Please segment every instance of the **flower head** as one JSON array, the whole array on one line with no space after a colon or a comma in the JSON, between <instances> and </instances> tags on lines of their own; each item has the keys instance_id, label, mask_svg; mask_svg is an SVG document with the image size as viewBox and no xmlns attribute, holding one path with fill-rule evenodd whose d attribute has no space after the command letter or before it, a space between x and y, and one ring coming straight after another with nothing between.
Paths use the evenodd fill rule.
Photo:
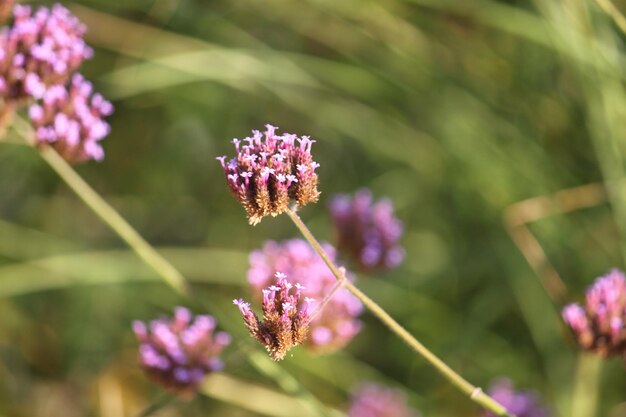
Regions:
<instances>
[{"instance_id":1,"label":"flower head","mask_svg":"<svg viewBox=\"0 0 626 417\"><path fill-rule=\"evenodd\" d=\"M379 268L393 268L399 265L404 258L405 253L403 248L398 244L403 232L402 223L395 217L392 203L387 199L382 199L377 202L373 201L370 191L366 189L360 189L353 197L344 194L340 194L333 197L329 205L338 240L337 246L340 253L344 252L351 256L361 268L367 271Z\"/></svg>"},{"instance_id":2,"label":"flower head","mask_svg":"<svg viewBox=\"0 0 626 417\"><path fill-rule=\"evenodd\" d=\"M104 152L99 142L109 133L109 125L103 120L103 116L109 116L113 111L113 106L98 93L92 94L92 85L79 74L75 74L72 78L69 89L62 85L54 85L46 90L41 100L30 106L29 111L29 116L35 128L37 141L39 146L51 146L65 159L71 162L83 162L91 159L100 160L104 157Z\"/></svg>"},{"instance_id":3,"label":"flower head","mask_svg":"<svg viewBox=\"0 0 626 417\"><path fill-rule=\"evenodd\" d=\"M276 127L267 124L265 133L253 130L253 135L242 140L232 139L238 155L227 162L225 156L217 158L222 164L230 190L235 197L245 208L250 224L257 224L267 215L275 216L287 210L290 200L295 200L300 207L318 200L319 194L317 187L318 178L315 169L320 165L312 160L311 147L314 141L306 136L299 137L291 134L276 135Z\"/></svg>"},{"instance_id":4,"label":"flower head","mask_svg":"<svg viewBox=\"0 0 626 417\"><path fill-rule=\"evenodd\" d=\"M406 403L406 395L401 391L370 383L359 387L353 393L350 407L348 413L348 417L415 417L421 415L415 410L410 408Z\"/></svg>"},{"instance_id":5,"label":"flower head","mask_svg":"<svg viewBox=\"0 0 626 417\"><path fill-rule=\"evenodd\" d=\"M283 273L277 272L275 284L262 291L262 300L263 321L259 320L257 316L250 308L250 304L240 299L233 300L234 304L238 306L250 335L264 345L274 360L282 360L290 349L304 342L307 335L310 318L309 306L313 300L307 297L303 297L301 293L301 286L291 284Z\"/></svg>"},{"instance_id":6,"label":"flower head","mask_svg":"<svg viewBox=\"0 0 626 417\"><path fill-rule=\"evenodd\" d=\"M94 52L83 40L85 26L63 6L56 4L50 9L41 6L34 12L30 6L17 4L12 8L12 24L0 30L0 95L7 100L18 100L31 97L39 100L51 86L65 84L85 59L90 58Z\"/></svg>"},{"instance_id":7,"label":"flower head","mask_svg":"<svg viewBox=\"0 0 626 417\"><path fill-rule=\"evenodd\" d=\"M189 310L183 307L176 307L173 319L164 318L153 320L147 325L141 321L133 321L133 329L139 344L139 361L142 367L151 379L173 393L183 396L189 396L194 394L207 373L218 371L224 367L218 357L221 352L230 342L230 334L223 332L215 332L216 322L212 316L204 315L199 315L194 318Z\"/></svg>"},{"instance_id":8,"label":"flower head","mask_svg":"<svg viewBox=\"0 0 626 417\"><path fill-rule=\"evenodd\" d=\"M546 408L541 405L539 397L533 392L527 392L515 391L512 382L508 379L504 378L498 380L490 387L489 392L490 396L501 405L510 413L518 417L548 417L550 414ZM484 417L495 417L496 415L489 411L484 411Z\"/></svg>"},{"instance_id":9,"label":"flower head","mask_svg":"<svg viewBox=\"0 0 626 417\"><path fill-rule=\"evenodd\" d=\"M573 332L580 346L585 350L593 351L603 356L626 355L626 281L622 272L618 270L613 270L608 274L597 279L593 285L587 289L585 307L575 303L571 304L565 307L562 312L563 319Z\"/></svg>"},{"instance_id":10,"label":"flower head","mask_svg":"<svg viewBox=\"0 0 626 417\"><path fill-rule=\"evenodd\" d=\"M321 301L332 291L337 281L321 258L310 246L307 242L301 239L293 239L281 242L267 241L262 248L254 251L250 255L250 267L248 271L248 281L254 292L260 292L261 288L271 284L275 271L282 271L291 276L298 276L303 287L302 294ZM305 342L307 347L317 352L329 352L337 350L345 346L361 329L361 324L358 318L363 308L361 302L347 290L342 288L335 292L323 309L315 316L310 325L310 336ZM333 261L335 258L335 249L327 244L323 244L324 249Z\"/></svg>"}]
</instances>

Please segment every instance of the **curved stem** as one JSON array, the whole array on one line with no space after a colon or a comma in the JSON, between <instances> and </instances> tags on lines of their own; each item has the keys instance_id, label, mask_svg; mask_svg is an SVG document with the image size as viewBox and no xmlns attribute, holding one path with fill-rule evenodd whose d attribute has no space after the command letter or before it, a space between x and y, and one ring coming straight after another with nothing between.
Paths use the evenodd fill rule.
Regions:
<instances>
[{"instance_id":1,"label":"curved stem","mask_svg":"<svg viewBox=\"0 0 626 417\"><path fill-rule=\"evenodd\" d=\"M358 298L364 305L368 309L395 334L399 337L413 350L420 355L450 382L477 403L499 416L515 417L506 411L506 409L482 391L482 389L471 384L430 351L388 314L384 309L362 292L348 280L343 280L346 288ZM288 208L287 214L313 248L322 258L337 280L342 281L343 275L340 270L329 257L320 244L300 218L294 208Z\"/></svg>"},{"instance_id":2,"label":"curved stem","mask_svg":"<svg viewBox=\"0 0 626 417\"><path fill-rule=\"evenodd\" d=\"M180 294L187 295L188 291L187 282L179 271L168 261L159 254L150 244L146 242L132 226L76 173L76 172L52 147L44 146L39 150L42 157L50 166L89 208L128 244L142 260L164 279L164 281ZM28 143L34 144L33 133L29 126L24 126L23 120L16 116L15 123L18 131Z\"/></svg>"}]
</instances>

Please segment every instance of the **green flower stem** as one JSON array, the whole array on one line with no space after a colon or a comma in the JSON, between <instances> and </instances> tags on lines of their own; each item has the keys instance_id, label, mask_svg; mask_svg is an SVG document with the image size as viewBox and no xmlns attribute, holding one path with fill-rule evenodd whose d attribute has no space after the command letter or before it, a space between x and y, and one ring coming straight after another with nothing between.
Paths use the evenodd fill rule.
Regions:
<instances>
[{"instance_id":1,"label":"green flower stem","mask_svg":"<svg viewBox=\"0 0 626 417\"><path fill-rule=\"evenodd\" d=\"M188 294L187 284L180 272L167 261L130 226L98 193L94 191L52 147L44 147L39 151L42 157L65 182L81 199L91 209L133 249L142 260L156 272L176 291L181 294Z\"/></svg>"},{"instance_id":2,"label":"green flower stem","mask_svg":"<svg viewBox=\"0 0 626 417\"><path fill-rule=\"evenodd\" d=\"M53 148L46 146L39 150L42 157L50 166L90 209L96 214L132 248L140 258L158 274L179 294L188 295L188 289L187 282L179 271L165 259L148 243L142 238L132 226L94 190L75 171ZM28 143L34 144L32 128L24 125L24 121L20 117L15 117L16 130L21 134Z\"/></svg>"},{"instance_id":3,"label":"green flower stem","mask_svg":"<svg viewBox=\"0 0 626 417\"><path fill-rule=\"evenodd\" d=\"M360 300L364 305L368 309L394 333L399 337L413 350L420 355L456 387L469 396L469 398L499 416L508 417L516 417L507 412L505 408L483 392L481 388L474 386L453 370L417 340L374 301L363 293L348 280L343 280L343 275L340 268L336 266L310 231L297 214L294 208L288 208L287 214L313 248L322 258L337 280L344 282L344 286Z\"/></svg>"},{"instance_id":4,"label":"green flower stem","mask_svg":"<svg viewBox=\"0 0 626 417\"><path fill-rule=\"evenodd\" d=\"M570 417L592 417L598 415L598 394L600 389L601 379L601 375L603 359L598 355L587 352L580 352L578 357L573 386L571 400Z\"/></svg>"}]
</instances>

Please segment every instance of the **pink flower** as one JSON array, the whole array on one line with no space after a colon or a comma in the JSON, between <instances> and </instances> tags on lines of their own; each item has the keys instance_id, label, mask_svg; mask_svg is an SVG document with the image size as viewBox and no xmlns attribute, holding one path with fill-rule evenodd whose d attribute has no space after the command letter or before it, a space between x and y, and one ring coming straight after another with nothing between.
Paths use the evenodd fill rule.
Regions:
<instances>
[{"instance_id":1,"label":"pink flower","mask_svg":"<svg viewBox=\"0 0 626 417\"><path fill-rule=\"evenodd\" d=\"M514 390L513 384L509 379L503 378L496 381L489 389L489 395L510 413L518 417L547 417L551 414L540 404L539 397L534 392L524 391L518 391ZM484 411L484 417L496 417L496 415L489 411Z\"/></svg>"},{"instance_id":2,"label":"pink flower","mask_svg":"<svg viewBox=\"0 0 626 417\"><path fill-rule=\"evenodd\" d=\"M593 351L603 356L626 356L626 281L622 272L618 270L613 270L608 274L598 278L592 286L588 288L584 307L575 303L566 306L562 312L563 319L574 334L580 346L585 350Z\"/></svg>"},{"instance_id":3,"label":"pink flower","mask_svg":"<svg viewBox=\"0 0 626 417\"><path fill-rule=\"evenodd\" d=\"M401 391L370 383L359 387L352 395L351 404L348 413L348 417L416 417L420 415L417 411L408 407L405 394Z\"/></svg>"},{"instance_id":4,"label":"pink flower","mask_svg":"<svg viewBox=\"0 0 626 417\"><path fill-rule=\"evenodd\" d=\"M84 41L85 26L65 8L59 4L54 4L51 9L40 7L35 11L28 5L15 5L12 9L12 24L1 29L0 37L0 77L7 86L2 92L5 100L20 100L30 97L38 99L42 97L50 86L66 83L84 60L92 57L93 51ZM2 8L1 13L6 13L6 7Z\"/></svg>"},{"instance_id":5,"label":"pink flower","mask_svg":"<svg viewBox=\"0 0 626 417\"><path fill-rule=\"evenodd\" d=\"M380 268L392 269L399 265L404 258L405 253L399 242L403 232L403 225L394 215L393 205L390 200L384 199L374 202L370 191L366 189L361 189L352 197L345 194L338 194L333 197L329 206L337 238L337 247L340 253L345 253L351 257L361 269L368 271Z\"/></svg>"},{"instance_id":6,"label":"pink flower","mask_svg":"<svg viewBox=\"0 0 626 417\"><path fill-rule=\"evenodd\" d=\"M241 299L233 300L233 304L237 305L244 318L244 322L251 336L264 345L274 360L282 360L290 349L304 342L307 335L311 312L309 306L313 300L307 297L302 297L300 284L292 285L283 274L277 271L275 285L271 285L267 288L262 290L262 300L263 321L259 320L256 314L250 309L250 305Z\"/></svg>"},{"instance_id":7,"label":"pink flower","mask_svg":"<svg viewBox=\"0 0 626 417\"><path fill-rule=\"evenodd\" d=\"M245 208L250 224L257 224L267 215L275 216L287 210L289 202L293 199L300 207L318 200L319 193L316 187L318 179L315 169L320 165L312 160L311 147L314 141L307 136L300 137L290 134L276 135L276 127L267 124L265 133L253 130L253 136L242 140L232 139L237 153L235 158L226 161L226 156L218 157L226 176L227 183L233 195Z\"/></svg>"},{"instance_id":8,"label":"pink flower","mask_svg":"<svg viewBox=\"0 0 626 417\"><path fill-rule=\"evenodd\" d=\"M311 297L321 303L336 285L337 281L319 255L310 247L306 241L299 239L293 239L281 242L267 241L261 249L253 251L250 255L250 267L248 271L248 281L254 292L260 293L261 289L270 284L276 271L281 271L291 276L297 276L303 286L302 293L306 296ZM361 329L361 324L358 318L362 311L362 305L358 299L345 289L339 289L310 324L310 337L306 342L307 347L318 352L329 352L337 350L345 346ZM323 244L324 248L331 258L335 260L335 250L329 244Z\"/></svg>"},{"instance_id":9,"label":"pink flower","mask_svg":"<svg viewBox=\"0 0 626 417\"><path fill-rule=\"evenodd\" d=\"M176 307L174 318L170 319L163 318L154 320L147 325L141 321L133 321L133 330L139 343L139 362L146 373L151 379L173 393L183 396L190 396L194 394L207 373L219 371L224 367L218 356L230 342L230 334L223 332L215 332L216 322L213 317L206 315L199 315L194 318L189 310L183 307Z\"/></svg>"},{"instance_id":10,"label":"pink flower","mask_svg":"<svg viewBox=\"0 0 626 417\"><path fill-rule=\"evenodd\" d=\"M29 108L29 116L35 128L36 138L40 146L51 146L66 160L73 163L91 160L102 160L105 154L99 142L109 133L111 127L102 119L113 112L113 106L98 93L92 94L92 88L91 83L87 81L79 74L75 74L72 78L69 89L62 85L56 85L50 86L39 100Z\"/></svg>"}]
</instances>

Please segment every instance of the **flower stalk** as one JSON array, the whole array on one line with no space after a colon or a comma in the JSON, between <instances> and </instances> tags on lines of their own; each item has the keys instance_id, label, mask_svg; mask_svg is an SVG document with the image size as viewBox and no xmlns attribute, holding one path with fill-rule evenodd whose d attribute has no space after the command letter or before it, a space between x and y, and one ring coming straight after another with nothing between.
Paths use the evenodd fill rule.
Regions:
<instances>
[{"instance_id":1,"label":"flower stalk","mask_svg":"<svg viewBox=\"0 0 626 417\"><path fill-rule=\"evenodd\" d=\"M41 156L48 164L75 193L90 209L120 237L129 245L131 249L169 285L177 292L182 295L188 295L188 284L180 272L168 261L164 258L112 207L94 190L85 181L52 147L42 147L38 150ZM17 115L14 119L15 130L24 138L27 143L34 146L35 142L34 133L31 127Z\"/></svg>"},{"instance_id":2,"label":"flower stalk","mask_svg":"<svg viewBox=\"0 0 626 417\"><path fill-rule=\"evenodd\" d=\"M384 324L413 350L433 366L439 373L460 390L469 396L469 398L499 416L508 417L515 417L488 395L484 393L480 387L474 386L453 370L449 366L430 351L387 313L384 309L362 292L348 280L344 280L340 268L334 264L320 244L300 218L296 212L296 206L292 206L285 210L287 214L305 238L324 261L338 281L343 281L343 285L353 294Z\"/></svg>"}]
</instances>

